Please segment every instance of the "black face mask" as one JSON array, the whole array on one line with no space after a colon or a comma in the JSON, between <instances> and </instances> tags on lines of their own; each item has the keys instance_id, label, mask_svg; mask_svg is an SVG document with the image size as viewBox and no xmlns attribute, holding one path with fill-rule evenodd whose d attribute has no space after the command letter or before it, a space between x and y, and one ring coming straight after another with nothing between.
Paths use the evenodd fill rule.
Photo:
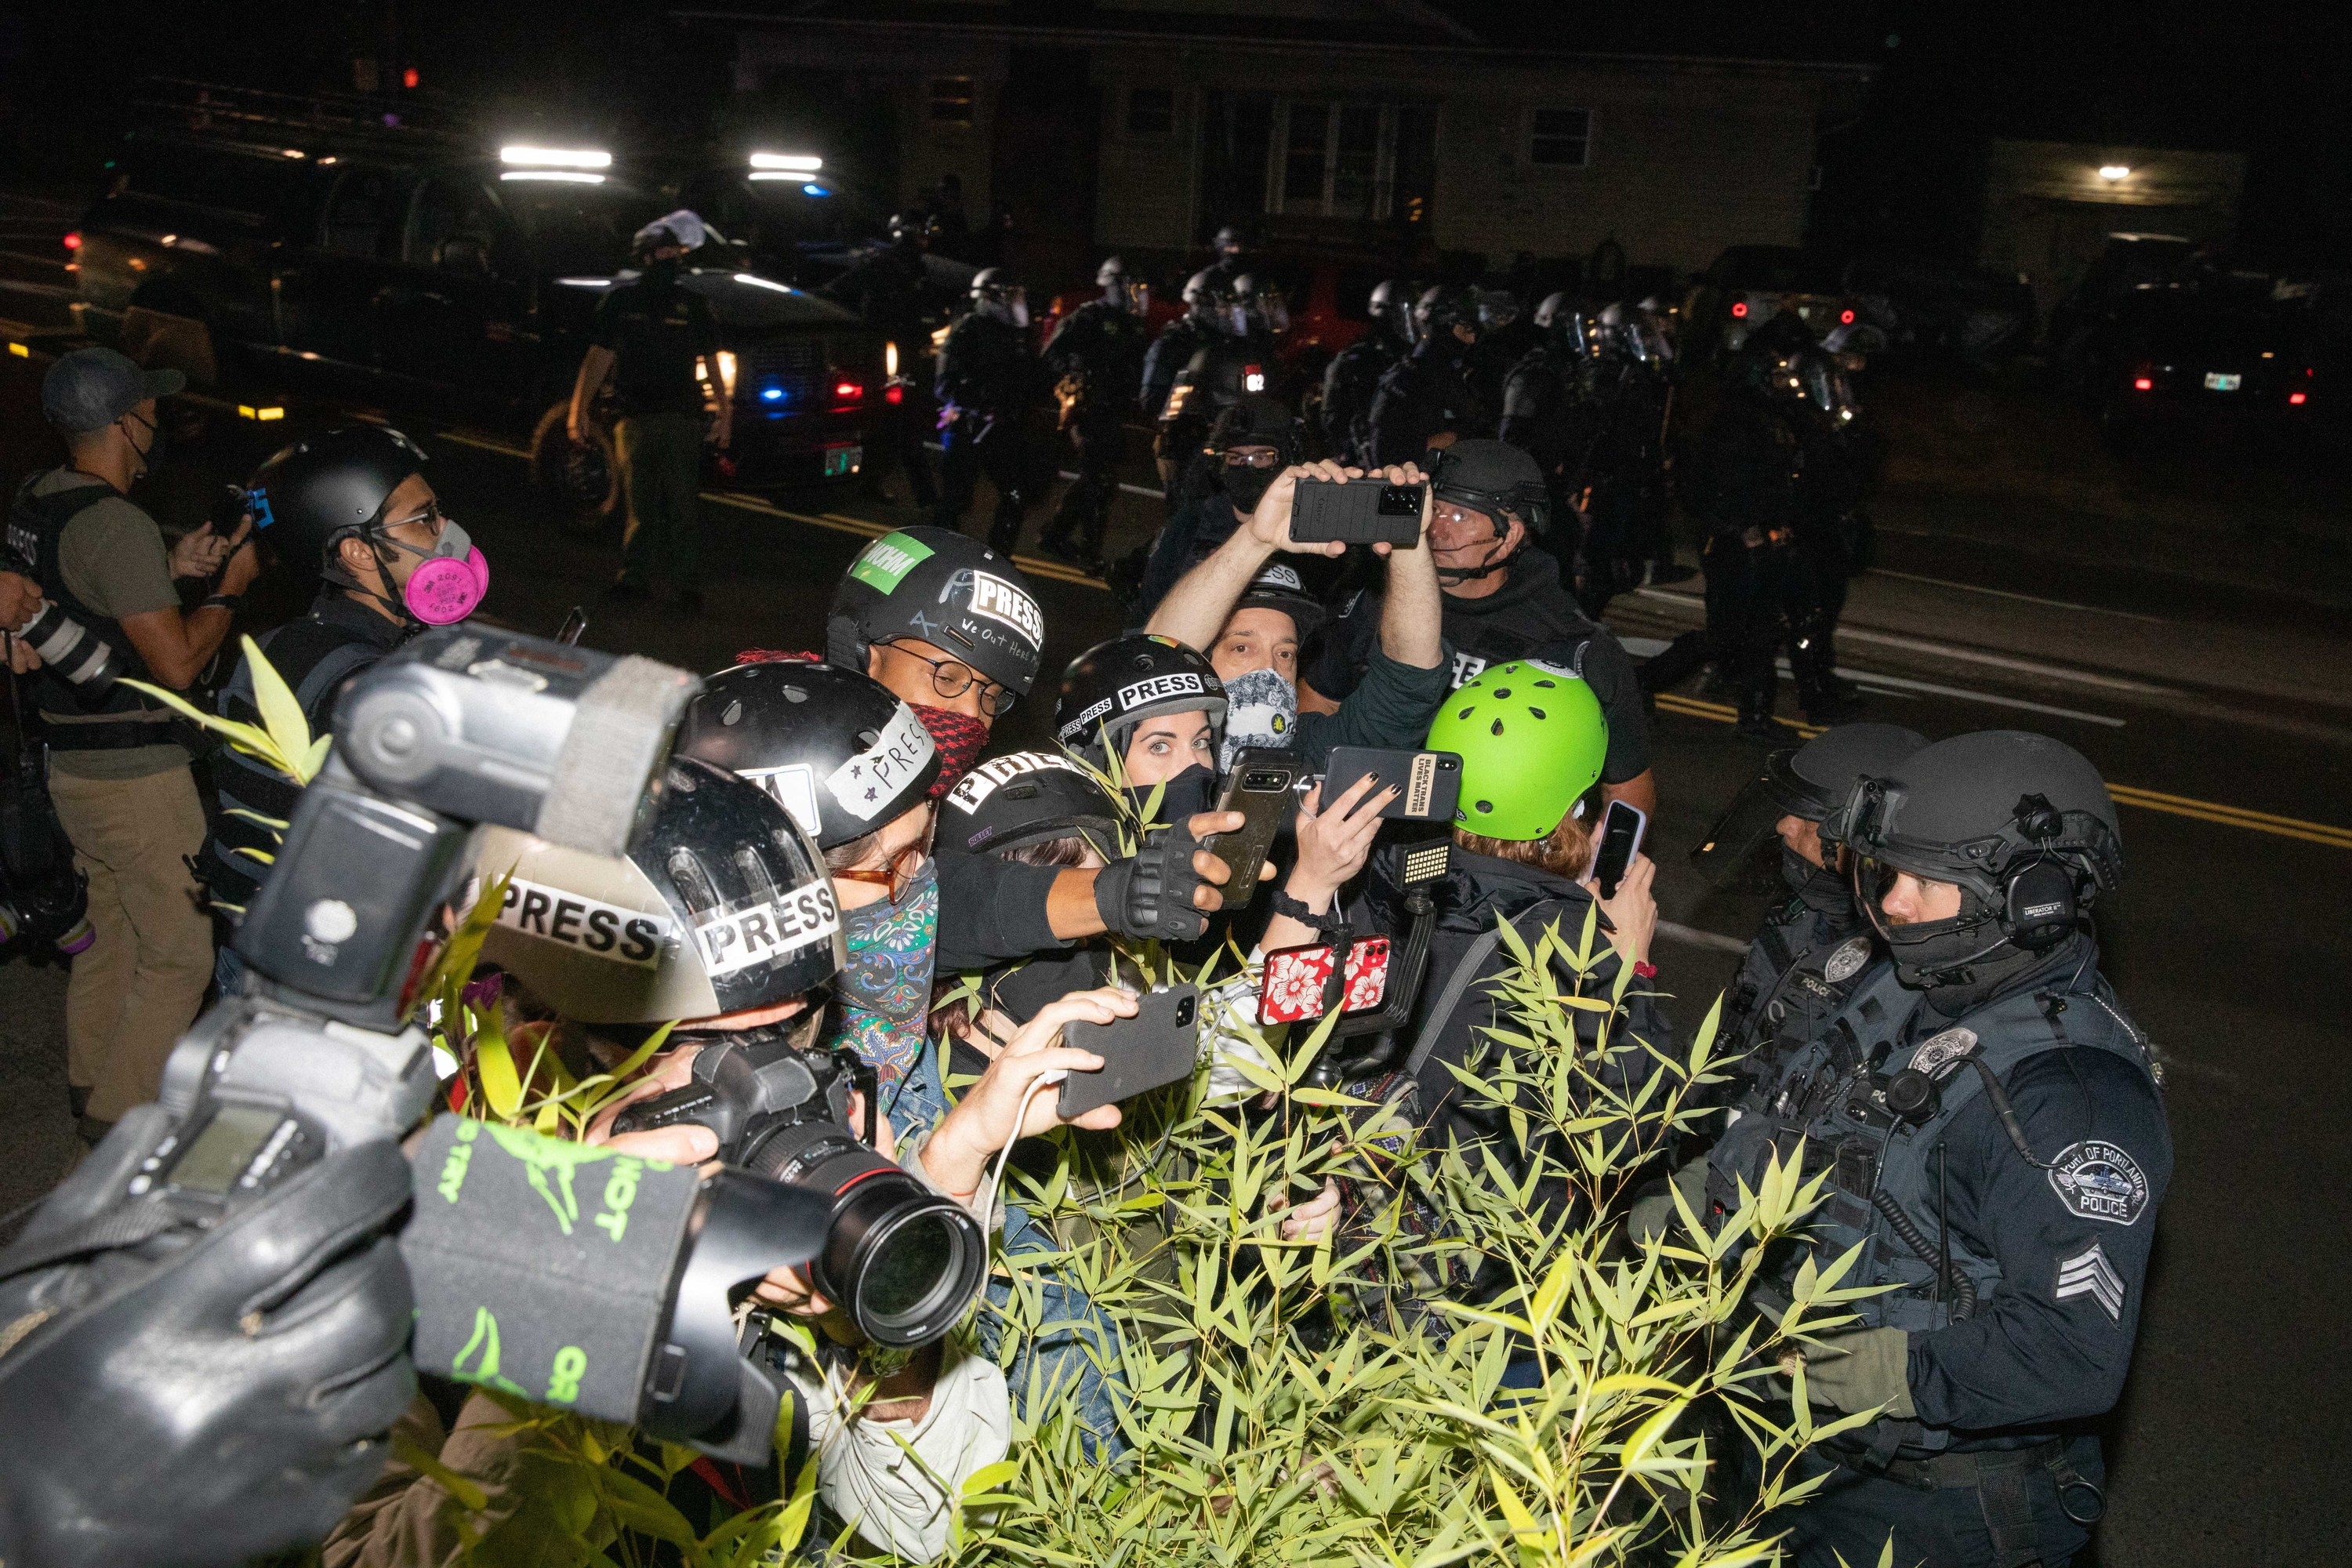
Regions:
<instances>
[{"instance_id":1,"label":"black face mask","mask_svg":"<svg viewBox=\"0 0 2352 1568\"><path fill-rule=\"evenodd\" d=\"M1810 909L1841 925L1854 924L1858 919L1853 906L1852 891L1843 879L1819 867L1785 845L1781 847L1781 877L1787 887Z\"/></svg>"},{"instance_id":2,"label":"black face mask","mask_svg":"<svg viewBox=\"0 0 2352 1568\"><path fill-rule=\"evenodd\" d=\"M682 271L680 260L675 257L648 260L642 268L642 277L647 281L658 287L670 287L676 284Z\"/></svg>"},{"instance_id":3,"label":"black face mask","mask_svg":"<svg viewBox=\"0 0 2352 1568\"><path fill-rule=\"evenodd\" d=\"M1173 825L1211 808L1216 778L1212 769L1198 763L1190 765L1166 782L1157 819L1161 824ZM1156 786L1130 787L1126 792L1139 815Z\"/></svg>"},{"instance_id":4,"label":"black face mask","mask_svg":"<svg viewBox=\"0 0 2352 1568\"><path fill-rule=\"evenodd\" d=\"M1220 464L1221 484L1237 513L1245 517L1251 513L1281 472L1281 465L1265 469Z\"/></svg>"}]
</instances>

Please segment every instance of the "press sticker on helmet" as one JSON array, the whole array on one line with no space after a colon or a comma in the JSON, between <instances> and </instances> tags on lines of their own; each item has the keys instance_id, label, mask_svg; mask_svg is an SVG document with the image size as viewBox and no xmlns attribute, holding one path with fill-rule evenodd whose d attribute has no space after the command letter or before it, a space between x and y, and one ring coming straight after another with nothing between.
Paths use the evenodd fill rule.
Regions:
<instances>
[{"instance_id":1,"label":"press sticker on helmet","mask_svg":"<svg viewBox=\"0 0 2352 1568\"><path fill-rule=\"evenodd\" d=\"M850 568L848 575L887 595L893 593L908 572L935 552L930 547L903 532L895 532L869 543Z\"/></svg>"},{"instance_id":2,"label":"press sticker on helmet","mask_svg":"<svg viewBox=\"0 0 2352 1568\"><path fill-rule=\"evenodd\" d=\"M949 803L967 814L973 812L1003 785L1023 776L1048 769L1056 769L1075 773L1082 773L1076 763L1060 755L1032 752L1013 753L982 762L975 766L947 796Z\"/></svg>"},{"instance_id":3,"label":"press sticker on helmet","mask_svg":"<svg viewBox=\"0 0 2352 1568\"><path fill-rule=\"evenodd\" d=\"M672 922L667 918L518 879L510 879L496 923L526 935L577 949L619 963L649 969L656 967L665 947L672 942Z\"/></svg>"},{"instance_id":4,"label":"press sticker on helmet","mask_svg":"<svg viewBox=\"0 0 2352 1568\"><path fill-rule=\"evenodd\" d=\"M706 972L715 979L761 964L775 962L830 938L841 928L838 911L829 883L818 882L775 897L750 900L695 926L696 935L702 951Z\"/></svg>"},{"instance_id":5,"label":"press sticker on helmet","mask_svg":"<svg viewBox=\"0 0 2352 1568\"><path fill-rule=\"evenodd\" d=\"M1147 679L1120 689L1117 694L1119 710L1124 713L1146 703L1180 696L1202 693L1204 689L1199 675L1190 672L1177 672Z\"/></svg>"},{"instance_id":6,"label":"press sticker on helmet","mask_svg":"<svg viewBox=\"0 0 2352 1568\"><path fill-rule=\"evenodd\" d=\"M1093 722L1109 713L1113 704L1111 699L1106 698L1090 705L1057 731L1058 737L1065 741L1085 735Z\"/></svg>"},{"instance_id":7,"label":"press sticker on helmet","mask_svg":"<svg viewBox=\"0 0 2352 1568\"><path fill-rule=\"evenodd\" d=\"M861 821L871 821L935 755L936 748L928 731L910 708L902 702L888 724L871 746L843 763L827 778L824 784L841 808Z\"/></svg>"},{"instance_id":8,"label":"press sticker on helmet","mask_svg":"<svg viewBox=\"0 0 2352 1568\"><path fill-rule=\"evenodd\" d=\"M1045 633L1043 614L1037 604L1016 585L986 571L971 571L970 612L1010 626L1034 647L1042 648Z\"/></svg>"},{"instance_id":9,"label":"press sticker on helmet","mask_svg":"<svg viewBox=\"0 0 2352 1568\"><path fill-rule=\"evenodd\" d=\"M821 813L817 803L814 766L804 763L794 763L771 768L738 768L738 775L759 785L782 805L803 830L814 836L821 832Z\"/></svg>"}]
</instances>

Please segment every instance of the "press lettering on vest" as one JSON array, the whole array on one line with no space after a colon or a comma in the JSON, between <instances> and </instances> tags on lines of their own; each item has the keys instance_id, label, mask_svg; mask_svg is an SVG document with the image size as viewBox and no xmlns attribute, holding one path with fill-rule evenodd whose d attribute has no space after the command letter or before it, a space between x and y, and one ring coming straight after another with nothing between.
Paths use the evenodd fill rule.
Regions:
<instances>
[{"instance_id":1,"label":"press lettering on vest","mask_svg":"<svg viewBox=\"0 0 2352 1568\"><path fill-rule=\"evenodd\" d=\"M929 733L910 708L901 702L888 725L871 747L846 761L826 779L826 787L842 808L861 821L871 821L935 755L936 748Z\"/></svg>"},{"instance_id":2,"label":"press lettering on vest","mask_svg":"<svg viewBox=\"0 0 2352 1568\"><path fill-rule=\"evenodd\" d=\"M1197 673L1188 671L1156 677L1123 688L1117 693L1119 709L1124 712L1149 702L1179 696L1202 693L1203 688L1201 678Z\"/></svg>"},{"instance_id":3,"label":"press lettering on vest","mask_svg":"<svg viewBox=\"0 0 2352 1568\"><path fill-rule=\"evenodd\" d=\"M577 893L546 888L519 878L509 879L497 924L531 937L572 948L599 957L640 967L655 966L671 923L665 918L603 902Z\"/></svg>"}]
</instances>

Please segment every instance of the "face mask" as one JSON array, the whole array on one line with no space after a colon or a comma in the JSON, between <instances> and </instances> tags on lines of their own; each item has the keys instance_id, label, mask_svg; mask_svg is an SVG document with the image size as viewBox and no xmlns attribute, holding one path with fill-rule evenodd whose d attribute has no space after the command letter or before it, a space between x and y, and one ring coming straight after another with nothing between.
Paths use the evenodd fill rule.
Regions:
<instances>
[{"instance_id":1,"label":"face mask","mask_svg":"<svg viewBox=\"0 0 2352 1568\"><path fill-rule=\"evenodd\" d=\"M1224 684L1228 700L1225 734L1219 752L1219 772L1231 772L1237 753L1244 748L1287 748L1294 744L1298 715L1296 688L1271 668L1245 671Z\"/></svg>"},{"instance_id":2,"label":"face mask","mask_svg":"<svg viewBox=\"0 0 2352 1568\"><path fill-rule=\"evenodd\" d=\"M126 426L134 425L145 430L149 438L142 450L135 437L129 437L138 463L137 470L131 477L134 481L148 475L162 458L166 444L164 433L159 425L147 422L135 414L125 415L120 423Z\"/></svg>"},{"instance_id":3,"label":"face mask","mask_svg":"<svg viewBox=\"0 0 2352 1568\"><path fill-rule=\"evenodd\" d=\"M1811 910L1827 918L1832 925L1842 930L1859 925L1853 907L1851 891L1843 879L1820 868L1784 844L1781 847L1781 875L1784 884Z\"/></svg>"},{"instance_id":4,"label":"face mask","mask_svg":"<svg viewBox=\"0 0 2352 1568\"><path fill-rule=\"evenodd\" d=\"M928 792L928 799L941 799L970 772L990 735L989 724L978 717L946 709L918 704L909 705L932 739L941 759L940 772Z\"/></svg>"},{"instance_id":5,"label":"face mask","mask_svg":"<svg viewBox=\"0 0 2352 1568\"><path fill-rule=\"evenodd\" d=\"M886 1093L912 1070L924 1047L935 963L939 899L935 863L928 859L897 902L882 900L842 913L848 960L835 979L837 1028L827 1044L850 1046L874 1069Z\"/></svg>"},{"instance_id":6,"label":"face mask","mask_svg":"<svg viewBox=\"0 0 2352 1568\"><path fill-rule=\"evenodd\" d=\"M1261 470L1246 466L1221 465L1220 482L1237 512L1245 517L1251 513L1281 471L1280 466Z\"/></svg>"},{"instance_id":7,"label":"face mask","mask_svg":"<svg viewBox=\"0 0 2352 1568\"><path fill-rule=\"evenodd\" d=\"M446 521L439 539L429 554L386 534L384 541L407 552L425 554L403 588L402 598L410 615L425 625L437 626L461 622L476 609L486 594L488 574L486 559L461 526Z\"/></svg>"},{"instance_id":8,"label":"face mask","mask_svg":"<svg viewBox=\"0 0 2352 1568\"><path fill-rule=\"evenodd\" d=\"M1161 800L1155 820L1161 825L1171 825L1211 808L1216 776L1206 765L1192 763L1160 785L1130 786L1125 792L1139 816L1155 789L1162 789Z\"/></svg>"},{"instance_id":9,"label":"face mask","mask_svg":"<svg viewBox=\"0 0 2352 1568\"><path fill-rule=\"evenodd\" d=\"M661 287L675 284L681 271L680 260L675 257L650 260L643 266L641 277Z\"/></svg>"}]
</instances>

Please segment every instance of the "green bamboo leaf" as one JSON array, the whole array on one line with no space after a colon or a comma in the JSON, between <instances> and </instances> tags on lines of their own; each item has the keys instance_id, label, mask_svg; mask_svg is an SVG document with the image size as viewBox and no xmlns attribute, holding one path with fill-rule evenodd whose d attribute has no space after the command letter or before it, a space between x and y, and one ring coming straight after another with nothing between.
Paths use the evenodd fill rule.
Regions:
<instances>
[{"instance_id":1,"label":"green bamboo leaf","mask_svg":"<svg viewBox=\"0 0 2352 1568\"><path fill-rule=\"evenodd\" d=\"M284 771L296 774L300 760L307 759L313 743L308 721L293 692L250 635L241 636L240 644L253 684L257 707L275 749L289 764Z\"/></svg>"},{"instance_id":2,"label":"green bamboo leaf","mask_svg":"<svg viewBox=\"0 0 2352 1568\"><path fill-rule=\"evenodd\" d=\"M300 765L296 774L297 782L305 784L313 780L323 766L331 748L333 737L330 734L321 734L314 740L309 751L299 760Z\"/></svg>"},{"instance_id":3,"label":"green bamboo leaf","mask_svg":"<svg viewBox=\"0 0 2352 1568\"><path fill-rule=\"evenodd\" d=\"M479 1484L446 1467L436 1455L425 1449L396 1431L392 1438L394 1459L407 1465L436 1483L454 1500L469 1511L480 1512L488 1507L487 1495Z\"/></svg>"},{"instance_id":4,"label":"green bamboo leaf","mask_svg":"<svg viewBox=\"0 0 2352 1568\"><path fill-rule=\"evenodd\" d=\"M494 1014L488 1016L475 1037L475 1061L486 1097L494 1114L502 1121L513 1117L521 1101L522 1087L505 1037Z\"/></svg>"}]
</instances>

